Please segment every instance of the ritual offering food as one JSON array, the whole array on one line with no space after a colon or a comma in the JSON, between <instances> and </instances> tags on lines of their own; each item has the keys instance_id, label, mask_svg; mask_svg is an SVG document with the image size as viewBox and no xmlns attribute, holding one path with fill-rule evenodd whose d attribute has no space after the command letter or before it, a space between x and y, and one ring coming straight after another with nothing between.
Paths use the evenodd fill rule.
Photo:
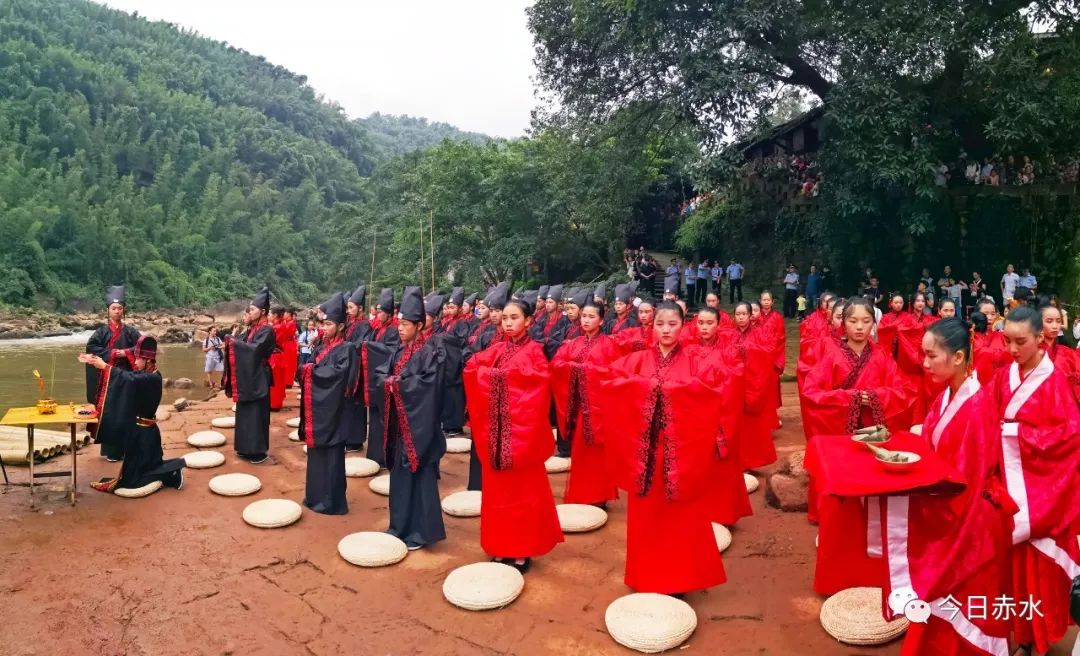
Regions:
<instances>
[{"instance_id":1,"label":"ritual offering food","mask_svg":"<svg viewBox=\"0 0 1080 656\"><path fill-rule=\"evenodd\" d=\"M852 440L865 443L881 443L887 441L890 436L888 429L882 425L875 426L858 429L852 436Z\"/></svg>"}]
</instances>

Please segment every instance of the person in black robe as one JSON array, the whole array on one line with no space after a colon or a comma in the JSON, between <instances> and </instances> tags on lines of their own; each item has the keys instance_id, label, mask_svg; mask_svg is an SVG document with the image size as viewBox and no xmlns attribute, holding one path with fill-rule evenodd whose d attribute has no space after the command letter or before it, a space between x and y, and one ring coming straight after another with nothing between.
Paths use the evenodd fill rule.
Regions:
<instances>
[{"instance_id":1,"label":"person in black robe","mask_svg":"<svg viewBox=\"0 0 1080 656\"><path fill-rule=\"evenodd\" d=\"M632 303L638 285L637 280L627 284L616 285L615 290L614 313L608 313L603 329L605 334L611 335L628 328L639 326Z\"/></svg>"},{"instance_id":2,"label":"person in black robe","mask_svg":"<svg viewBox=\"0 0 1080 656\"><path fill-rule=\"evenodd\" d=\"M347 514L345 460L346 442L353 430L347 423L346 408L353 405L352 399L362 395L358 352L354 344L346 339L346 300L339 292L319 307L322 317L323 337L311 362L304 366L301 378L301 392L299 436L307 444L307 469L304 505L321 514Z\"/></svg>"},{"instance_id":3,"label":"person in black robe","mask_svg":"<svg viewBox=\"0 0 1080 656\"><path fill-rule=\"evenodd\" d=\"M343 406L341 422L346 431L345 449L346 453L362 451L366 440L368 427L367 410L363 392L347 399ZM365 313L366 285L361 285L348 296L346 324L344 338L355 347L359 355L363 344L371 338L372 330Z\"/></svg>"},{"instance_id":4,"label":"person in black robe","mask_svg":"<svg viewBox=\"0 0 1080 656\"><path fill-rule=\"evenodd\" d=\"M442 335L427 335L423 330L425 310L419 287L407 287L402 298L398 323L400 343L393 351L381 344L369 344L371 368L368 381L372 413L371 428L381 432L390 475L389 520L388 533L404 541L411 551L445 539L438 482L440 460L446 450L446 441L440 429L444 351Z\"/></svg>"},{"instance_id":5,"label":"person in black robe","mask_svg":"<svg viewBox=\"0 0 1080 656\"><path fill-rule=\"evenodd\" d=\"M381 290L374 321L370 324L370 334L361 346L361 361L362 375L366 389L365 402L368 408L368 439L366 457L376 462L383 467L387 466L383 440L382 415L371 406L370 389L365 382L371 380L373 352L376 358L395 351L400 342L397 327L398 320L395 315L395 301L392 289L385 288Z\"/></svg>"},{"instance_id":6,"label":"person in black robe","mask_svg":"<svg viewBox=\"0 0 1080 656\"><path fill-rule=\"evenodd\" d=\"M462 304L461 311L464 321L468 327L468 336L479 326L479 321L476 315L476 309L479 293L473 293L465 297Z\"/></svg>"},{"instance_id":7,"label":"person in black robe","mask_svg":"<svg viewBox=\"0 0 1080 656\"><path fill-rule=\"evenodd\" d=\"M442 341L447 357L444 367L445 376L444 395L442 405L442 430L449 438L463 435L465 416L465 400L462 376L463 367L462 352L471 331L470 326L460 312L460 308L464 301L464 290L460 287L455 287L443 309L443 315L436 333L446 337Z\"/></svg>"},{"instance_id":8,"label":"person in black robe","mask_svg":"<svg viewBox=\"0 0 1080 656\"><path fill-rule=\"evenodd\" d=\"M182 457L164 461L160 430L156 424L155 415L162 396L162 377L156 369L157 342L153 337L142 336L130 350L132 370L112 365L98 355L86 353L78 356L79 361L99 371L108 401L109 411L123 426L123 446L125 455L118 478L104 479L90 484L94 489L111 493L118 488L133 489L145 486L155 481L161 481L164 486L181 490L184 481L183 472L185 462Z\"/></svg>"},{"instance_id":9,"label":"person in black robe","mask_svg":"<svg viewBox=\"0 0 1080 656\"><path fill-rule=\"evenodd\" d=\"M98 327L93 333L86 344L85 353L97 356L112 367L131 370L130 351L141 335L137 329L123 323L126 307L124 286L114 286L107 289L106 300L108 311L108 322ZM106 387L102 383L99 371L94 366L86 365L86 388L87 402L94 405L98 411L99 425L89 424L88 428L95 441L101 443L101 456L111 462L118 462L124 458L125 434L127 427L121 420L115 420L109 416L110 411L104 404Z\"/></svg>"},{"instance_id":10,"label":"person in black robe","mask_svg":"<svg viewBox=\"0 0 1080 656\"><path fill-rule=\"evenodd\" d=\"M249 327L242 334L227 337L225 344L225 370L223 380L223 387L236 403L234 438L234 447L239 457L257 465L268 460L270 412L270 390L273 378L269 360L276 344L274 330L266 320L270 305L270 291L265 286L256 296L245 314L245 321Z\"/></svg>"}]
</instances>

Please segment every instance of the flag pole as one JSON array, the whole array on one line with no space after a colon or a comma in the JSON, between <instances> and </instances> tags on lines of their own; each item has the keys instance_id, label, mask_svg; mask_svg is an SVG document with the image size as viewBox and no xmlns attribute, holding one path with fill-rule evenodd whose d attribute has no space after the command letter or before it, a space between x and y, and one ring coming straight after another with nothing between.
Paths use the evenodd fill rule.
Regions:
<instances>
[{"instance_id":1,"label":"flag pole","mask_svg":"<svg viewBox=\"0 0 1080 656\"><path fill-rule=\"evenodd\" d=\"M377 230L373 234L372 258L371 267L369 277L369 287L373 287L373 280L375 264L376 252L377 234Z\"/></svg>"},{"instance_id":2,"label":"flag pole","mask_svg":"<svg viewBox=\"0 0 1080 656\"><path fill-rule=\"evenodd\" d=\"M433 291L435 288L435 277L434 254L433 225L433 210L429 210L429 222L430 236L429 240L431 263L432 289Z\"/></svg>"}]
</instances>

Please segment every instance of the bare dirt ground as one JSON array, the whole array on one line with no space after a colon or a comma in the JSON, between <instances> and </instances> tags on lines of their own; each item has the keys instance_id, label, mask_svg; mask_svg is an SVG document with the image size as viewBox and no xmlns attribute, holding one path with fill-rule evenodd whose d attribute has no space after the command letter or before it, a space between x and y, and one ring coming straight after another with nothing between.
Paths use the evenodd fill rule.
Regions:
<instances>
[{"instance_id":1,"label":"bare dirt ground","mask_svg":"<svg viewBox=\"0 0 1080 656\"><path fill-rule=\"evenodd\" d=\"M603 611L610 602L629 591L622 582L625 547L625 502L612 504L609 524L595 533L571 536L551 554L535 562L520 598L506 609L476 614L453 607L442 598L441 583L454 567L487 559L479 546L479 520L446 517L448 540L410 555L396 567L362 570L337 555L337 542L350 532L386 529L388 500L369 491L366 479L349 479L349 515L329 517L306 511L299 523L285 529L261 530L244 524L240 512L252 500L275 497L302 500L306 459L299 444L288 441L285 420L297 414L297 397L290 391L285 410L272 416L272 465L254 466L237 460L229 444L221 448L228 458L224 467L187 471L183 491L163 490L146 499L129 500L92 491L89 482L116 470L91 447L81 451L78 506L70 507L56 482L31 511L26 487L13 486L0 495L0 653L9 656L45 655L272 654L630 654L606 634ZM788 514L766 507L761 490L752 495L756 515L740 521L724 559L729 579L724 585L685 597L697 613L700 625L683 650L706 654L757 655L822 654L898 654L899 643L876 649L844 647L825 634L817 621L821 600L811 589L815 531L802 513ZM229 403L221 398L198 404L162 423L167 458L192 451L183 440L192 431L208 429L210 418L229 414ZM225 498L211 494L206 483L213 475L235 471L251 472L262 480L262 490L250 498ZM783 427L776 435L781 456L803 444L793 383L784 383ZM447 455L443 462L442 494L465 488L468 455ZM550 482L558 498L566 475L553 475ZM14 479L25 481L26 469L8 468ZM66 456L46 464L46 468L63 469Z\"/></svg>"}]
</instances>

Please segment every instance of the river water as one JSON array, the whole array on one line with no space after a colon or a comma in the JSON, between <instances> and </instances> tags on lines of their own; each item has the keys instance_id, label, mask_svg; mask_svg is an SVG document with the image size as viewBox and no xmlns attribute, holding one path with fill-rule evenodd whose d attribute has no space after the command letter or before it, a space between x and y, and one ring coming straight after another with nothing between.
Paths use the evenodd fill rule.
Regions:
<instances>
[{"instance_id":1,"label":"river water","mask_svg":"<svg viewBox=\"0 0 1080 656\"><path fill-rule=\"evenodd\" d=\"M74 402L79 403L86 402L85 367L77 361L77 355L82 352L91 333L88 331L67 336L18 340L0 340L0 416L12 407L34 405L38 397L38 386L32 372L35 368L45 377L47 394L61 403ZM162 403L167 404L180 397L198 399L205 398L209 391L203 385L203 355L200 349L184 345L159 345L158 367L163 376L175 379L185 377L194 380L195 387L187 390L165 389Z\"/></svg>"}]
</instances>

